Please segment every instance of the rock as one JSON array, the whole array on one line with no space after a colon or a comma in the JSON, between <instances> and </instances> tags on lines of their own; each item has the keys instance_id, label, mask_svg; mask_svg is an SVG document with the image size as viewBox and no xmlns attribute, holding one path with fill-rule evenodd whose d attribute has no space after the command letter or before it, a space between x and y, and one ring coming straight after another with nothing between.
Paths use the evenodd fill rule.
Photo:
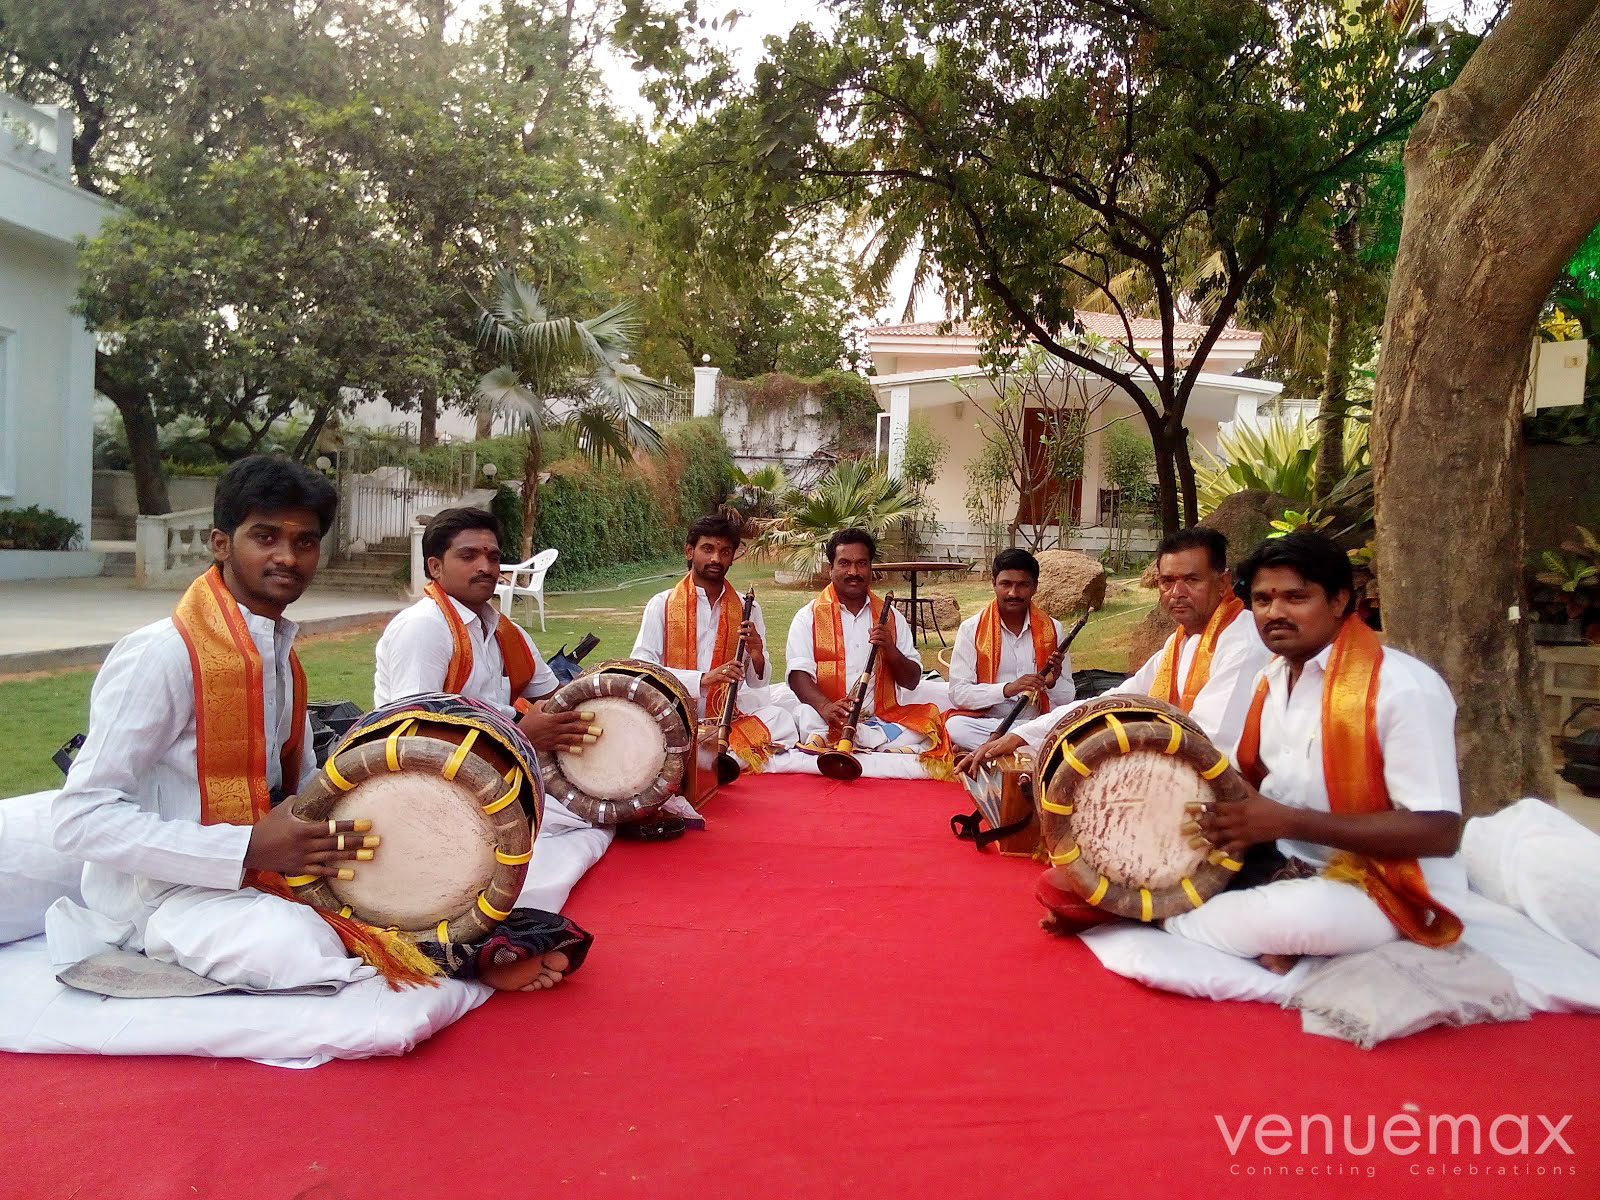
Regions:
<instances>
[{"instance_id":1,"label":"rock","mask_svg":"<svg viewBox=\"0 0 1600 1200\"><path fill-rule=\"evenodd\" d=\"M1105 567L1099 561L1081 553L1069 550L1050 550L1036 553L1041 569L1039 586L1034 599L1045 611L1058 619L1066 619L1072 614L1101 608L1105 602L1107 579Z\"/></svg>"},{"instance_id":2,"label":"rock","mask_svg":"<svg viewBox=\"0 0 1600 1200\"><path fill-rule=\"evenodd\" d=\"M1128 638L1128 659L1127 670L1129 674L1136 672L1150 657L1158 651L1177 625L1158 603L1135 625Z\"/></svg>"},{"instance_id":3,"label":"rock","mask_svg":"<svg viewBox=\"0 0 1600 1200\"><path fill-rule=\"evenodd\" d=\"M1232 566L1245 557L1271 532L1270 522L1280 518L1295 502L1280 494L1251 489L1229 495L1200 523L1224 534L1228 540L1228 566Z\"/></svg>"},{"instance_id":4,"label":"rock","mask_svg":"<svg viewBox=\"0 0 1600 1200\"><path fill-rule=\"evenodd\" d=\"M959 602L952 596L941 593L923 593L934 601L933 608L934 616L938 629L946 631L953 630L959 627L962 617Z\"/></svg>"}]
</instances>

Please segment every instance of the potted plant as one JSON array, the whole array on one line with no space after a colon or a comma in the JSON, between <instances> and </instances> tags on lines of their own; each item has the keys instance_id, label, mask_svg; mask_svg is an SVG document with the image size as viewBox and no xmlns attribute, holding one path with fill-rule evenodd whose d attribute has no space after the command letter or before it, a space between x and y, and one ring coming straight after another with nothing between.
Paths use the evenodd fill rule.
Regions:
<instances>
[{"instance_id":1,"label":"potted plant","mask_svg":"<svg viewBox=\"0 0 1600 1200\"><path fill-rule=\"evenodd\" d=\"M1585 619L1600 600L1600 539L1588 528L1580 526L1575 528L1579 538L1563 543L1560 551L1546 550L1539 555L1542 568L1533 577L1542 587L1543 615L1549 619L1534 626L1534 640L1553 644L1575 644L1585 641Z\"/></svg>"}]
</instances>

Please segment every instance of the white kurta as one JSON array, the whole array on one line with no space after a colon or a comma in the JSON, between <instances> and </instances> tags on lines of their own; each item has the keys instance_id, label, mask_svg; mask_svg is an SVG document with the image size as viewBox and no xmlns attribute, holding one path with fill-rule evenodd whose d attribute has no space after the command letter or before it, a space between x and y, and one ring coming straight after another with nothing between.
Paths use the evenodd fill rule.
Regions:
<instances>
[{"instance_id":1,"label":"white kurta","mask_svg":"<svg viewBox=\"0 0 1600 1200\"><path fill-rule=\"evenodd\" d=\"M92 686L88 737L51 809L57 849L84 860L83 905L59 899L45 916L52 961L63 966L115 946L176 963L222 982L263 990L352 981L373 974L372 969L346 953L337 936L311 908L241 887L250 827L202 824L196 753L195 684L188 649L170 618L131 633L114 647ZM291 734L292 690L288 659L296 629L294 622L264 618L240 609L262 660L269 786L296 789L315 766L309 721L302 732L304 749L298 778L282 781L278 753Z\"/></svg>"},{"instance_id":2,"label":"white kurta","mask_svg":"<svg viewBox=\"0 0 1600 1200\"><path fill-rule=\"evenodd\" d=\"M378 708L417 694L443 692L454 651L452 633L441 610L431 597L426 597L394 616L377 643L373 702ZM473 654L472 670L458 694L491 706L513 723L519 715L512 702L518 698L539 700L553 693L560 684L525 630L511 622L511 628L522 638L532 656L535 672L520 697L513 697L496 633L502 616L489 604L476 611L447 595L467 631ZM546 798L541 840L567 830L586 830L595 828L553 797ZM537 852L522 894L529 895L546 872L539 869L555 852ZM585 856L591 864L599 853ZM607 845L612 831L605 830Z\"/></svg>"},{"instance_id":3,"label":"white kurta","mask_svg":"<svg viewBox=\"0 0 1600 1200\"><path fill-rule=\"evenodd\" d=\"M1328 955L1369 949L1398 937L1394 927L1362 890L1350 884L1318 878L1270 884L1214 897L1197 910L1166 921L1167 930L1244 958L1270 953ZM1460 793L1454 735L1455 704L1446 684L1434 670L1413 657L1387 647L1379 670L1376 727L1384 761L1385 782L1394 808L1417 812L1460 812ZM1321 812L1331 811L1322 757L1322 697L1331 645L1306 663L1291 693L1288 687L1288 663L1275 657L1263 673L1269 686L1261 723L1262 794L1284 805ZM1433 898L1448 908L1468 886L1459 855L1418 860ZM1278 842L1279 851L1320 868L1337 852L1326 846L1287 840Z\"/></svg>"},{"instance_id":4,"label":"white kurta","mask_svg":"<svg viewBox=\"0 0 1600 1200\"><path fill-rule=\"evenodd\" d=\"M1262 641L1251 610L1247 607L1219 634L1206 684L1197 693L1190 715L1217 747L1231 754L1237 743L1248 711L1256 676L1274 656ZM1165 643L1134 675L1109 694L1152 695L1155 678L1165 649ZM1059 720L1076 710L1070 708L1044 715L1012 728L1036 752ZM1180 648L1178 670L1181 691L1192 671L1201 636L1186 636Z\"/></svg>"},{"instance_id":5,"label":"white kurta","mask_svg":"<svg viewBox=\"0 0 1600 1200\"><path fill-rule=\"evenodd\" d=\"M671 672L698 701L700 718L720 718L721 713L707 713L707 697L701 694L701 678L713 665L716 651L721 599L714 606L702 588L696 587L696 670L667 667L664 662L666 631L666 605L672 589L658 593L647 603L631 657L661 665ZM772 701L770 685L771 658L764 654L763 669L758 673L752 660L747 661L745 675L736 699L737 712L755 716L762 721L777 745L792 745L797 739L794 719L787 709ZM760 603L752 604L751 619L765 647L766 629Z\"/></svg>"},{"instance_id":6,"label":"white kurta","mask_svg":"<svg viewBox=\"0 0 1600 1200\"><path fill-rule=\"evenodd\" d=\"M377 644L373 704L378 708L414 695L443 691L454 649L450 628L435 601L426 597L392 617ZM515 624L510 625L530 650L535 672L519 697L512 697L496 632L502 616L489 604L477 612L451 597L446 597L463 623L472 646L473 668L459 693L490 705L514 722L518 715L512 703L516 698L541 699L555 691L559 683L527 633Z\"/></svg>"},{"instance_id":7,"label":"white kurta","mask_svg":"<svg viewBox=\"0 0 1600 1200\"><path fill-rule=\"evenodd\" d=\"M874 715L875 687L868 686L856 739L857 748L869 750L891 747L897 749L924 748L931 744L926 738L902 727L878 721ZM873 623L871 605L864 602L860 610L854 614L844 605L840 605L841 627L845 652L845 676L848 695L865 666L871 647L869 639ZM792 620L786 643L786 662L789 673L799 671L817 678L813 628L814 600L801 608ZM828 724L817 711L796 697L792 711L800 741L816 734L826 734ZM889 620L899 652L921 666L920 655L906 623L896 611ZM906 691L896 686L896 697L906 703Z\"/></svg>"},{"instance_id":8,"label":"white kurta","mask_svg":"<svg viewBox=\"0 0 1600 1200\"><path fill-rule=\"evenodd\" d=\"M994 683L980 683L977 678L977 629L983 613L965 619L958 629L951 654L950 693L954 708L982 710L979 716L953 716L946 719L946 728L954 745L960 749L976 749L992 736L1015 705L1016 697L1005 697L1005 685L1035 670L1031 609L1019 633L1013 634L1002 620L1000 630L1000 655ZM1061 707L1074 699L1070 654L1064 654L1058 682L1049 691L1052 712L1059 719ZM1037 705L1030 701L1019 718L1018 724L1041 715ZM1058 643L1066 636L1060 622L1050 617Z\"/></svg>"}]
</instances>

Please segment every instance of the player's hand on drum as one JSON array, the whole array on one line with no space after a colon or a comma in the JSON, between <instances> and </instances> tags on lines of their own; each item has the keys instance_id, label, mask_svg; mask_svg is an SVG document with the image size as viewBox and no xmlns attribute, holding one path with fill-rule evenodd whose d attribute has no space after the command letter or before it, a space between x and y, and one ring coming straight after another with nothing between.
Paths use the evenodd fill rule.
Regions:
<instances>
[{"instance_id":1,"label":"player's hand on drum","mask_svg":"<svg viewBox=\"0 0 1600 1200\"><path fill-rule=\"evenodd\" d=\"M1048 690L1049 684L1043 675L1036 673L1027 673L1005 685L1003 693L1006 698L1014 698L1027 691L1036 695Z\"/></svg>"},{"instance_id":2,"label":"player's hand on drum","mask_svg":"<svg viewBox=\"0 0 1600 1200\"><path fill-rule=\"evenodd\" d=\"M1202 835L1214 846L1232 852L1241 851L1253 845L1270 842L1291 835L1287 819L1293 810L1266 797L1246 784L1242 798L1221 800L1203 808L1194 817Z\"/></svg>"},{"instance_id":3,"label":"player's hand on drum","mask_svg":"<svg viewBox=\"0 0 1600 1200\"><path fill-rule=\"evenodd\" d=\"M533 705L518 717L517 726L536 748L547 752L570 749L594 742L599 736L598 727L591 727L590 715L579 711L549 713L543 701Z\"/></svg>"},{"instance_id":4,"label":"player's hand on drum","mask_svg":"<svg viewBox=\"0 0 1600 1200\"><path fill-rule=\"evenodd\" d=\"M992 760L1013 753L1024 745L1024 739L1018 734L1007 734L1000 737L992 738L976 749L961 757L957 763L957 772L974 777L982 767Z\"/></svg>"},{"instance_id":5,"label":"player's hand on drum","mask_svg":"<svg viewBox=\"0 0 1600 1200\"><path fill-rule=\"evenodd\" d=\"M368 820L312 821L297 816L292 812L292 798L279 804L253 826L243 864L246 869L272 871L287 875L311 875L353 879L353 862L373 859L380 840Z\"/></svg>"},{"instance_id":6,"label":"player's hand on drum","mask_svg":"<svg viewBox=\"0 0 1600 1200\"><path fill-rule=\"evenodd\" d=\"M701 675L701 696L707 696L718 687L731 685L740 680L743 672L738 663L731 660Z\"/></svg>"}]
</instances>

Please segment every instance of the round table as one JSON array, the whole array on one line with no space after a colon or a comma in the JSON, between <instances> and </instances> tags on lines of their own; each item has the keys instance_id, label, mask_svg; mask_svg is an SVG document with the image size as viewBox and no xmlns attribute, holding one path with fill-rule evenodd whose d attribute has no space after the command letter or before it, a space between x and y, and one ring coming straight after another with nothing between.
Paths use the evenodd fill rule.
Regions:
<instances>
[{"instance_id":1,"label":"round table","mask_svg":"<svg viewBox=\"0 0 1600 1200\"><path fill-rule=\"evenodd\" d=\"M910 598L904 603L914 642L918 640L919 625L925 633L930 624L921 620L918 604L918 573L948 571L970 572L973 564L969 561L945 559L874 563L874 571L902 574L910 578ZM936 618L930 622L942 645L946 644Z\"/></svg>"}]
</instances>

